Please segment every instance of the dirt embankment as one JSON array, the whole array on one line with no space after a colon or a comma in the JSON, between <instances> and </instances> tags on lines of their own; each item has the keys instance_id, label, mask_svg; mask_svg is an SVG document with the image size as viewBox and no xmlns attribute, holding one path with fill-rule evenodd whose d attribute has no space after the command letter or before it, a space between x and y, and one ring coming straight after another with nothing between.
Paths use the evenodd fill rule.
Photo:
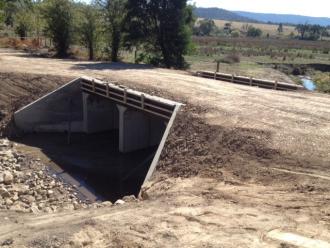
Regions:
<instances>
[{"instance_id":1,"label":"dirt embankment","mask_svg":"<svg viewBox=\"0 0 330 248\"><path fill-rule=\"evenodd\" d=\"M49 76L42 76L34 74L22 73L0 73L0 80L1 84L0 95L0 137L4 135L12 135L13 130L11 125L8 126L11 120L12 115L15 111L29 103L48 93L67 82L71 79L68 77L60 77L48 75Z\"/></svg>"},{"instance_id":2,"label":"dirt embankment","mask_svg":"<svg viewBox=\"0 0 330 248\"><path fill-rule=\"evenodd\" d=\"M135 85L131 83L126 84L132 88L151 94L179 101L186 104L179 113L168 139L161 157L157 170L171 177L181 177L186 178L198 176L227 181L246 182L258 182L266 185L277 184L281 185L285 182L296 181L301 179L306 183L306 179L294 173L289 173L279 170L274 170L274 167L285 168L296 171L309 166L310 160L302 161L297 157L286 154L281 150L270 146L272 136L271 132L256 129L222 126L208 123L204 116L213 110L209 107L191 104L187 98L152 87L147 88L140 85ZM70 78L45 75L10 73L0 73L0 78L4 84L0 91L2 111L4 116L2 129L8 134L16 134L10 122L8 127L8 122L11 118L14 111L70 80ZM308 182L313 183L318 177L311 177ZM324 182L325 187L330 186Z\"/></svg>"},{"instance_id":3,"label":"dirt embankment","mask_svg":"<svg viewBox=\"0 0 330 248\"><path fill-rule=\"evenodd\" d=\"M160 79L152 85L135 83L129 80L121 82L127 86L185 103L178 116L167 142L154 178L143 190L144 201L126 204L120 207L102 208L97 210L89 209L58 214L34 216L0 211L0 245L7 241L13 247L152 247L160 246L207 247L290 247L290 242L272 239L267 236L270 229L298 233L303 236L324 240L330 243L330 200L329 196L330 184L327 148L329 144L327 138L328 118L327 113L328 99L322 95L276 92L226 84L216 84L210 81L178 74L177 89L169 90L174 74L163 72L150 72L151 77ZM66 78L31 75L16 73L2 73L1 76L11 90L11 95L0 89L0 95L4 95L1 110L6 109L5 116L20 105L30 101L68 81ZM18 100L24 95L26 100L13 107L9 99L14 95ZM128 72L132 77L137 74L142 77L144 72ZM318 132L309 128L316 127ZM201 92L208 97L201 96Z\"/></svg>"}]
</instances>

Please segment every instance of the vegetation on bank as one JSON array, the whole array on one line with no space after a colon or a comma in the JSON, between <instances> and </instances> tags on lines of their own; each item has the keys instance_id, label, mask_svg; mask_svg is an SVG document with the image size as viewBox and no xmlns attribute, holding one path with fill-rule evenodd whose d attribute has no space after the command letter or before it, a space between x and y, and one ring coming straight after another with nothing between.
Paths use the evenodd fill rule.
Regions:
<instances>
[{"instance_id":1,"label":"vegetation on bank","mask_svg":"<svg viewBox=\"0 0 330 248\"><path fill-rule=\"evenodd\" d=\"M330 72L326 73L317 73L313 78L314 81L316 85L317 90L321 92L328 93L330 93Z\"/></svg>"}]
</instances>

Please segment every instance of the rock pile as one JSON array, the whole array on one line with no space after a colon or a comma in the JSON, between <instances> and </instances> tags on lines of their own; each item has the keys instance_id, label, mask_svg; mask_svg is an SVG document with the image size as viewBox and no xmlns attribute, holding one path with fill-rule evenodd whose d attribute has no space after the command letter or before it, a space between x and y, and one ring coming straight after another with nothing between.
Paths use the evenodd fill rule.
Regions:
<instances>
[{"instance_id":1,"label":"rock pile","mask_svg":"<svg viewBox=\"0 0 330 248\"><path fill-rule=\"evenodd\" d=\"M12 145L7 139L0 139L0 209L5 209L20 212L29 212L38 213L45 212L49 213L56 212L63 210L70 210L84 208L88 207L87 203L81 201L75 188L66 184L54 175L51 175L45 166L39 161L28 157L17 152Z\"/></svg>"}]
</instances>

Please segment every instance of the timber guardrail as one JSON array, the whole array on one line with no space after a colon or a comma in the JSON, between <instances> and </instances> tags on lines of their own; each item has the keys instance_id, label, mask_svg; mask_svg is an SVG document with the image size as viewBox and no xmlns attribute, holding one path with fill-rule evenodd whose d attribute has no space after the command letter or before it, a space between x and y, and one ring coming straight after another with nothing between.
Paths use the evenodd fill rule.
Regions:
<instances>
[{"instance_id":1,"label":"timber guardrail","mask_svg":"<svg viewBox=\"0 0 330 248\"><path fill-rule=\"evenodd\" d=\"M170 119L174 110L178 103L167 100L157 97L146 94L123 87L118 86L112 83L105 82L98 80L92 79L85 77L83 77L80 79L82 91L87 93L101 96L113 101L124 106L127 106L159 116L168 120Z\"/></svg>"},{"instance_id":2,"label":"timber guardrail","mask_svg":"<svg viewBox=\"0 0 330 248\"><path fill-rule=\"evenodd\" d=\"M252 86L257 86L261 88L271 89L276 90L281 90L290 91L303 90L306 89L302 86L283 82L273 81L267 80L257 79L250 77L238 76L230 74L226 74L217 72L201 71L197 71L195 76L217 80L235 83L238 84Z\"/></svg>"}]
</instances>

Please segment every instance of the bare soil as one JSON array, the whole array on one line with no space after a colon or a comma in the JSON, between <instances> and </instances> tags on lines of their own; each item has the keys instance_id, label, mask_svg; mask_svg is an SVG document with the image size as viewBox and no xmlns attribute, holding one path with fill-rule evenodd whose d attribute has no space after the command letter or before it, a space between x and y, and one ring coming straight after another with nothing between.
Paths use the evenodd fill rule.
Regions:
<instances>
[{"instance_id":1,"label":"bare soil","mask_svg":"<svg viewBox=\"0 0 330 248\"><path fill-rule=\"evenodd\" d=\"M0 102L10 89L15 97L26 94L39 95L23 89L41 81L45 90L51 90L67 79L83 75L118 81L124 85L175 100L186 104L180 112L171 133L154 177L142 190L143 201L128 203L124 205L37 216L4 211L0 213L0 241L15 247L170 247L179 245L183 247L294 247L292 241L270 238L268 233L273 230L293 233L316 240L321 240L330 246L330 101L330 95L305 92L282 92L232 84L194 77L184 72L131 65L73 61L37 58L0 49L0 83L12 86L0 88ZM2 111L10 106L9 100L2 100ZM316 247L306 244L300 247Z\"/></svg>"}]
</instances>

